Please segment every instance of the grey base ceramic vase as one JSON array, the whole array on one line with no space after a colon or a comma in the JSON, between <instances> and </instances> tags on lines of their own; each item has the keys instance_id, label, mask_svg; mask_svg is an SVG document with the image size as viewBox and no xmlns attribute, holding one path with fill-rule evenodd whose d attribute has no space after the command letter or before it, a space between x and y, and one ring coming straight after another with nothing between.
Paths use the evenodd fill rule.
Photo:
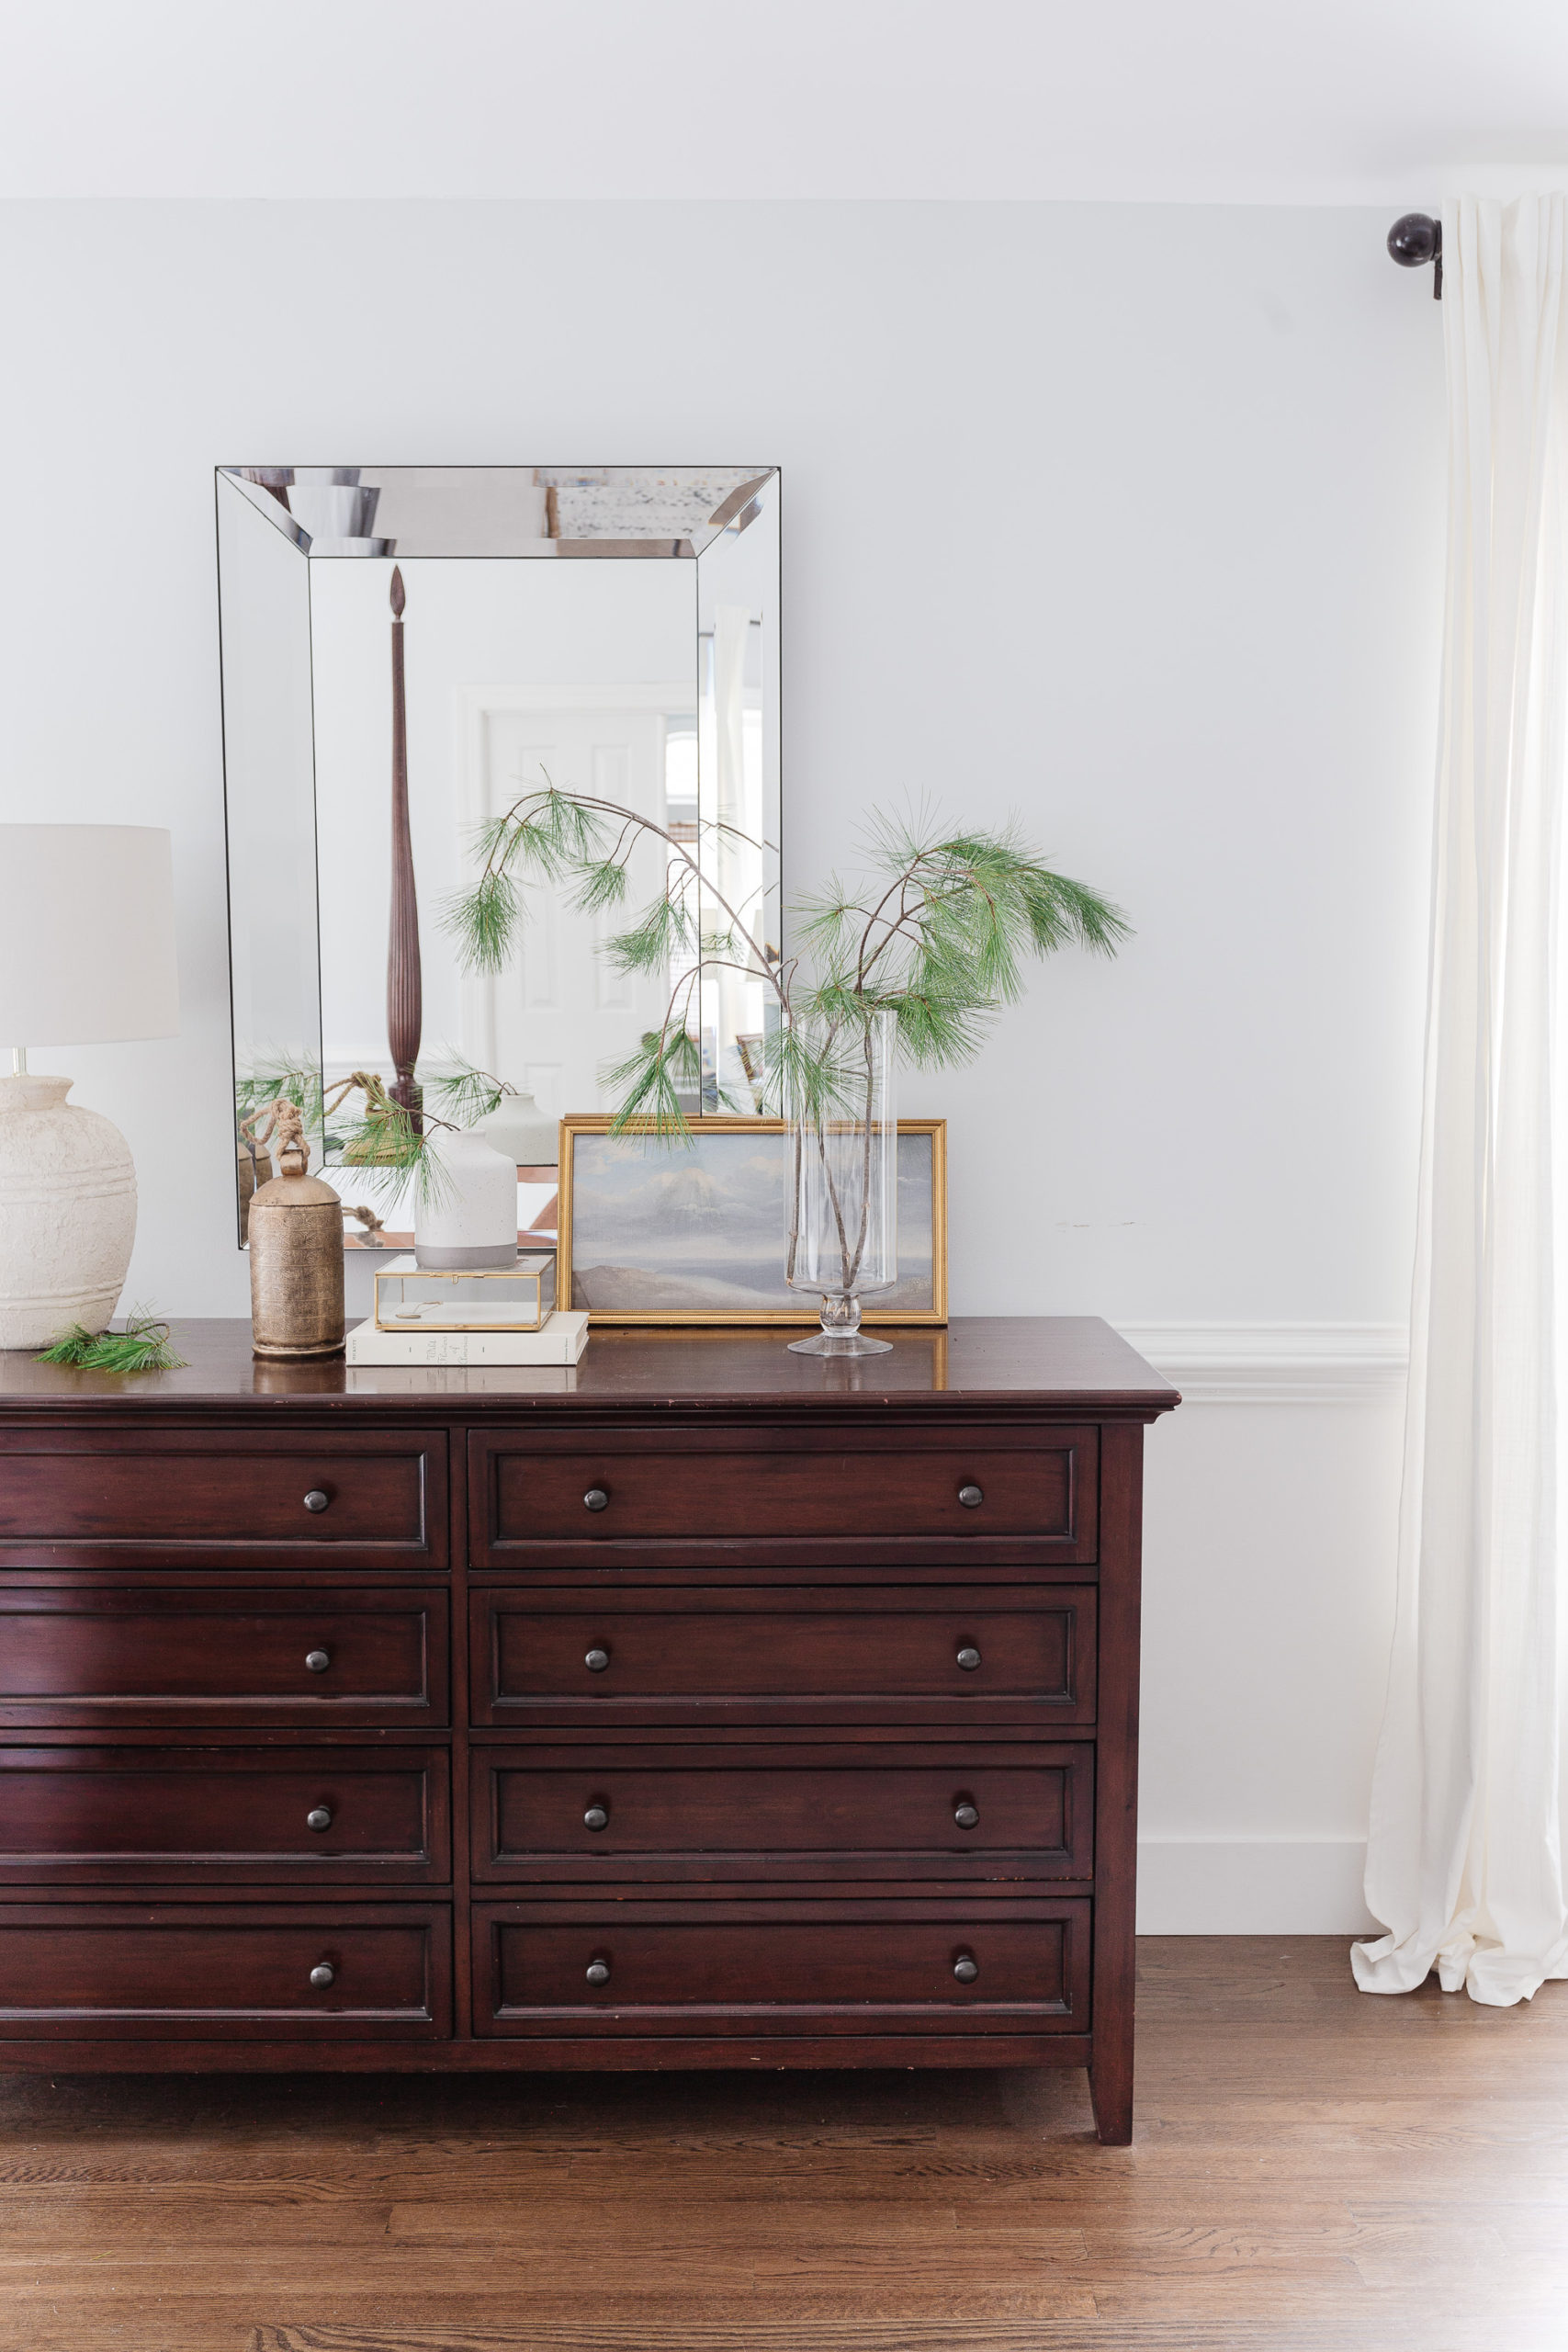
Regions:
<instances>
[{"instance_id":1,"label":"grey base ceramic vase","mask_svg":"<svg viewBox=\"0 0 1568 2352\"><path fill-rule=\"evenodd\" d=\"M415 1256L418 1266L436 1271L505 1268L516 1263L518 1216L516 1163L491 1145L482 1134L471 1130L459 1133L431 1132L423 1148L431 1164L429 1181L422 1186L415 1215Z\"/></svg>"}]
</instances>

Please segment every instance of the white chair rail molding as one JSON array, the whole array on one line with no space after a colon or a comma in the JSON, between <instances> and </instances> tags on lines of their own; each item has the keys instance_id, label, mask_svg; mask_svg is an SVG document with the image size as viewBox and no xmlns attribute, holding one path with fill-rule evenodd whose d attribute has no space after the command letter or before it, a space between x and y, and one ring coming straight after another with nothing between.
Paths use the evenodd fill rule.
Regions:
<instances>
[{"instance_id":1,"label":"white chair rail molding","mask_svg":"<svg viewBox=\"0 0 1568 2352\"><path fill-rule=\"evenodd\" d=\"M1396 1389L1406 1374L1409 1339L1404 1325L1350 1322L1117 1322L1122 1336L1181 1390L1187 1404L1304 1404L1347 1402Z\"/></svg>"}]
</instances>

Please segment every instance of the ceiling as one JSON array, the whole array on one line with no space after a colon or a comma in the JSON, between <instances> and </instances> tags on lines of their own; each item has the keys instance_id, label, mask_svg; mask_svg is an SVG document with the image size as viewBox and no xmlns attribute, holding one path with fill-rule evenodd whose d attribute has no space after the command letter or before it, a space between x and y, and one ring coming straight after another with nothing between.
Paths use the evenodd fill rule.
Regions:
<instances>
[{"instance_id":1,"label":"ceiling","mask_svg":"<svg viewBox=\"0 0 1568 2352\"><path fill-rule=\"evenodd\" d=\"M1568 185L1568 0L276 0L245 9L230 0L0 0L0 196L1023 198L1429 207L1446 194Z\"/></svg>"}]
</instances>

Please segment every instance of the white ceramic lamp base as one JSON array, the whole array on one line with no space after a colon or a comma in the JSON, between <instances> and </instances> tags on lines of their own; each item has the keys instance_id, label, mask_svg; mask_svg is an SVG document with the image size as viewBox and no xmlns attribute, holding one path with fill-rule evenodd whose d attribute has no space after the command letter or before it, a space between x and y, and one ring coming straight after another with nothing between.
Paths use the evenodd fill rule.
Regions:
<instances>
[{"instance_id":1,"label":"white ceramic lamp base","mask_svg":"<svg viewBox=\"0 0 1568 2352\"><path fill-rule=\"evenodd\" d=\"M137 1204L134 1164L126 1140L107 1117L66 1102L73 1080L56 1075L0 1075L0 1350L42 1349L75 1322L95 1333L107 1326L122 1291L135 1234Z\"/></svg>"}]
</instances>

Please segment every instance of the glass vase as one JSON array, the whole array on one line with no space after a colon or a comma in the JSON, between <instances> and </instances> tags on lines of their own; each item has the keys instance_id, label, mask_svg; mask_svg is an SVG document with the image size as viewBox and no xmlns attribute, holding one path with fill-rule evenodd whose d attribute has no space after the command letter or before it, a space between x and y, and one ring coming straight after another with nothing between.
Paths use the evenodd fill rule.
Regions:
<instances>
[{"instance_id":1,"label":"glass vase","mask_svg":"<svg viewBox=\"0 0 1568 2352\"><path fill-rule=\"evenodd\" d=\"M896 1019L885 1012L829 1035L820 1048L831 1074L823 1100L809 1111L796 1106L786 1134L787 1283L820 1296L820 1329L788 1345L795 1352L843 1358L889 1351L890 1342L867 1336L861 1328L863 1296L891 1287L897 1278L897 1134L895 1095Z\"/></svg>"}]
</instances>

